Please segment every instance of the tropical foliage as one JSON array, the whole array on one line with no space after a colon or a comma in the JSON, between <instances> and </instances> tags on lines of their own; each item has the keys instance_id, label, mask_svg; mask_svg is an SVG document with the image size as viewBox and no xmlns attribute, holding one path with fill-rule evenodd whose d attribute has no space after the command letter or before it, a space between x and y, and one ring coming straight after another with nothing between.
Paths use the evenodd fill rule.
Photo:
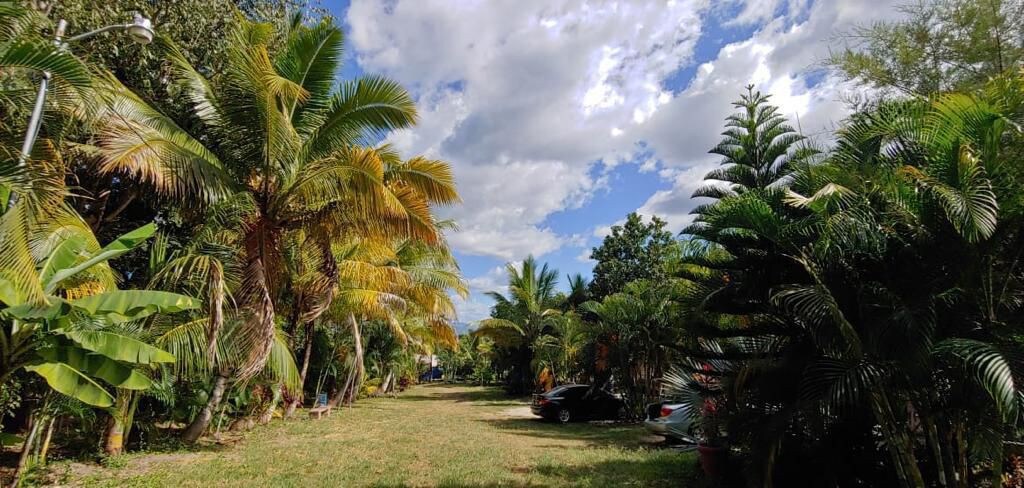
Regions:
<instances>
[{"instance_id":1,"label":"tropical foliage","mask_svg":"<svg viewBox=\"0 0 1024 488\"><path fill-rule=\"evenodd\" d=\"M417 112L409 93L388 78L370 75L338 83L344 33L330 18L295 2L190 2L155 7L148 13L170 23L147 50L130 45L121 56L88 45L60 46L50 40L56 15L88 25L113 21L116 4L93 10L73 2L29 8L0 4L0 103L6 115L0 129L0 186L4 212L0 217L0 383L7 411L27 429L19 471L45 459L56 421L73 422L68 401L104 409L103 446L108 455L119 454L134 437L157 431L156 424L186 425L181 437L192 442L212 428L244 427L316 402L322 390L332 402L355 401L368 383L389 393L419 376L416 356L456 348L454 296L467 291L443 234L455 225L435 218L435 208L460 202L447 162L401 154L381 141L392 131L414 124ZM49 80L46 115L28 155L19 149L41 74ZM214 13L204 25L221 25L217 36L196 38L196 26L175 24L195 15L191 7ZM115 238L96 238L133 221L142 226ZM70 182L84 183L79 194Z\"/></svg>"}]
</instances>

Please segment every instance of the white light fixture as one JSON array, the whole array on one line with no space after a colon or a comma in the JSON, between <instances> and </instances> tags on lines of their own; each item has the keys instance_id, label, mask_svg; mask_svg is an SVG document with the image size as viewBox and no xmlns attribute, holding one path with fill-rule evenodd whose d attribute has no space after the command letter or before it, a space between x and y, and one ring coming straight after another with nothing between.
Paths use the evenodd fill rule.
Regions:
<instances>
[{"instance_id":1,"label":"white light fixture","mask_svg":"<svg viewBox=\"0 0 1024 488\"><path fill-rule=\"evenodd\" d=\"M127 26L129 36L136 42L143 45L150 44L153 40L155 34L153 29L151 20L138 14L135 14L133 22Z\"/></svg>"}]
</instances>

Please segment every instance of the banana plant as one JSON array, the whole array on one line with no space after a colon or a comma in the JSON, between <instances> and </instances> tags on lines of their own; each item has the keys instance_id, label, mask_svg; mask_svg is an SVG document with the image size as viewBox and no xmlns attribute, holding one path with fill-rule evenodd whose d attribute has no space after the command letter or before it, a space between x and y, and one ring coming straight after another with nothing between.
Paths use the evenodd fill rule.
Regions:
<instances>
[{"instance_id":1,"label":"banana plant","mask_svg":"<svg viewBox=\"0 0 1024 488\"><path fill-rule=\"evenodd\" d=\"M41 240L32 239L37 248L33 255L44 255L45 259L35 259L34 273L0 273L0 322L3 330L0 334L0 385L21 368L37 374L54 390L90 405L101 407L111 407L114 398L101 383L128 390L144 390L153 383L138 367L174 362L175 358L170 353L135 339L105 329L123 322L139 320L158 313L174 313L197 308L201 304L193 298L173 293L148 290L118 290L112 286L93 286L107 291L92 293L87 284L97 283L89 274L110 274L106 262L136 248L154 234L156 226L149 224L121 236L104 247L96 249L95 239L87 228L73 225L49 233ZM46 254L38 252L38 247L46 247Z\"/></svg>"}]
</instances>

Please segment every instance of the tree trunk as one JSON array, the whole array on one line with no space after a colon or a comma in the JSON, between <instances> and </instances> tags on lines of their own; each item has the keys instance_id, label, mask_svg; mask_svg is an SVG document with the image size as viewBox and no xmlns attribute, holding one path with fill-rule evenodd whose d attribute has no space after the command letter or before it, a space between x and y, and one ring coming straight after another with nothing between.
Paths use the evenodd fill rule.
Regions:
<instances>
[{"instance_id":1,"label":"tree trunk","mask_svg":"<svg viewBox=\"0 0 1024 488\"><path fill-rule=\"evenodd\" d=\"M380 392L381 395L386 395L391 390L393 377L394 376L393 371L390 371L382 384Z\"/></svg>"},{"instance_id":2,"label":"tree trunk","mask_svg":"<svg viewBox=\"0 0 1024 488\"><path fill-rule=\"evenodd\" d=\"M303 361L300 371L299 380L300 390L294 394L293 399L289 402L284 415L285 419L291 417L303 400L305 381L307 377L311 355L311 351L313 343L313 323L307 323L305 331Z\"/></svg>"},{"instance_id":3,"label":"tree trunk","mask_svg":"<svg viewBox=\"0 0 1024 488\"><path fill-rule=\"evenodd\" d=\"M279 384L275 384L267 388L271 396L269 401L257 418L257 423L261 425L266 425L272 420L274 411L282 396L281 393L283 389L283 386Z\"/></svg>"},{"instance_id":4,"label":"tree trunk","mask_svg":"<svg viewBox=\"0 0 1024 488\"><path fill-rule=\"evenodd\" d=\"M354 369L355 373L352 384L350 387L351 392L348 403L350 405L354 402L365 376L364 354L359 326L354 314L350 313L348 318L354 339L354 348L355 352L354 363Z\"/></svg>"},{"instance_id":5,"label":"tree trunk","mask_svg":"<svg viewBox=\"0 0 1024 488\"><path fill-rule=\"evenodd\" d=\"M36 438L42 418L38 418L35 413L30 416L30 423L29 434L26 436L16 469L10 487L15 488L20 485L20 479L24 471L29 464L30 454Z\"/></svg>"},{"instance_id":6,"label":"tree trunk","mask_svg":"<svg viewBox=\"0 0 1024 488\"><path fill-rule=\"evenodd\" d=\"M938 482L939 486L944 488L950 486L948 484L953 480L949 477L942 446L939 436L937 427L930 412L920 415L926 431L928 442L931 448L936 470Z\"/></svg>"},{"instance_id":7,"label":"tree trunk","mask_svg":"<svg viewBox=\"0 0 1024 488\"><path fill-rule=\"evenodd\" d=\"M104 444L104 451L109 456L116 456L123 453L126 428L130 414L130 409L132 401L132 392L123 390L117 390L117 396L114 407L111 412L105 433Z\"/></svg>"},{"instance_id":8,"label":"tree trunk","mask_svg":"<svg viewBox=\"0 0 1024 488\"><path fill-rule=\"evenodd\" d=\"M186 429L183 434L183 439L185 442L192 443L196 442L205 431L212 420L214 413L219 405L226 388L228 377L224 371L218 371L214 379L214 384L207 403L193 421Z\"/></svg>"},{"instance_id":9,"label":"tree trunk","mask_svg":"<svg viewBox=\"0 0 1024 488\"><path fill-rule=\"evenodd\" d=\"M217 364L217 344L220 332L223 326L223 303L225 296L225 284L222 265L219 261L214 260L211 267L211 271L209 279L209 313L210 317L209 326L207 333L207 359L210 365Z\"/></svg>"},{"instance_id":10,"label":"tree trunk","mask_svg":"<svg viewBox=\"0 0 1024 488\"><path fill-rule=\"evenodd\" d=\"M40 463L45 464L46 462L48 451L51 444L52 437L57 419L56 417L50 419L45 436L43 440L42 446L40 450L39 459Z\"/></svg>"},{"instance_id":11,"label":"tree trunk","mask_svg":"<svg viewBox=\"0 0 1024 488\"><path fill-rule=\"evenodd\" d=\"M350 368L345 381L339 389L332 395L327 406L334 407L342 403L346 399L348 391L354 380L356 369L354 362Z\"/></svg>"},{"instance_id":12,"label":"tree trunk","mask_svg":"<svg viewBox=\"0 0 1024 488\"><path fill-rule=\"evenodd\" d=\"M922 474L913 451L913 441L905 427L900 425L895 416L890 403L884 391L880 390L872 393L872 405L876 420L880 426L894 464L894 468L902 486L909 488L916 488L925 486Z\"/></svg>"},{"instance_id":13,"label":"tree trunk","mask_svg":"<svg viewBox=\"0 0 1024 488\"><path fill-rule=\"evenodd\" d=\"M273 301L268 266L272 264L270 260L276 246L276 231L262 215L251 226L245 237L246 265L245 273L249 291L245 299L247 306L252 312L252 316L246 323L240 337L240 343L253 345L243 363L236 371L236 380L245 381L254 377L262 371L270 355L274 340L275 328L275 307Z\"/></svg>"}]
</instances>

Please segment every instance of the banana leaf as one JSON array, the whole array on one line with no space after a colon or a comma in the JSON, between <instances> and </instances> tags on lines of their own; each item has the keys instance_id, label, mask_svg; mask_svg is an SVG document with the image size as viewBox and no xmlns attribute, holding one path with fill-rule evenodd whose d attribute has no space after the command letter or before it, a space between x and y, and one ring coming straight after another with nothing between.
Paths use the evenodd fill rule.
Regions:
<instances>
[{"instance_id":1,"label":"banana leaf","mask_svg":"<svg viewBox=\"0 0 1024 488\"><path fill-rule=\"evenodd\" d=\"M199 308L202 304L197 300L187 296L168 292L149 290L116 290L72 300L70 304L77 309L84 311L94 317L99 316L104 317L109 323L116 323L140 319L156 313L174 313Z\"/></svg>"},{"instance_id":2,"label":"banana leaf","mask_svg":"<svg viewBox=\"0 0 1024 488\"><path fill-rule=\"evenodd\" d=\"M27 366L25 369L43 377L49 386L58 392L79 400L87 404L99 407L110 407L113 403L113 397L97 383L77 370L64 363L50 362Z\"/></svg>"},{"instance_id":3,"label":"banana leaf","mask_svg":"<svg viewBox=\"0 0 1024 488\"><path fill-rule=\"evenodd\" d=\"M123 235L119 237L82 263L68 268L57 270L44 282L44 290L48 293L52 293L62 281L99 263L115 258L133 249L143 243L156 232L156 224L150 223Z\"/></svg>"},{"instance_id":4,"label":"banana leaf","mask_svg":"<svg viewBox=\"0 0 1024 488\"><path fill-rule=\"evenodd\" d=\"M152 381L145 375L131 367L120 363L105 356L76 347L52 347L38 350L38 355L48 362L57 363L63 363L94 378L99 378L115 387L133 390L145 390L152 386Z\"/></svg>"},{"instance_id":5,"label":"banana leaf","mask_svg":"<svg viewBox=\"0 0 1024 488\"><path fill-rule=\"evenodd\" d=\"M26 303L5 308L0 311L3 314L9 317L29 322L36 322L44 320L51 320L69 314L73 309L70 303L60 298L51 296L46 304L32 304Z\"/></svg>"},{"instance_id":6,"label":"banana leaf","mask_svg":"<svg viewBox=\"0 0 1024 488\"><path fill-rule=\"evenodd\" d=\"M58 332L73 341L81 347L103 355L111 359L137 364L171 363L175 362L174 356L163 350L135 339L125 336L109 332L90 330L63 330Z\"/></svg>"}]
</instances>

